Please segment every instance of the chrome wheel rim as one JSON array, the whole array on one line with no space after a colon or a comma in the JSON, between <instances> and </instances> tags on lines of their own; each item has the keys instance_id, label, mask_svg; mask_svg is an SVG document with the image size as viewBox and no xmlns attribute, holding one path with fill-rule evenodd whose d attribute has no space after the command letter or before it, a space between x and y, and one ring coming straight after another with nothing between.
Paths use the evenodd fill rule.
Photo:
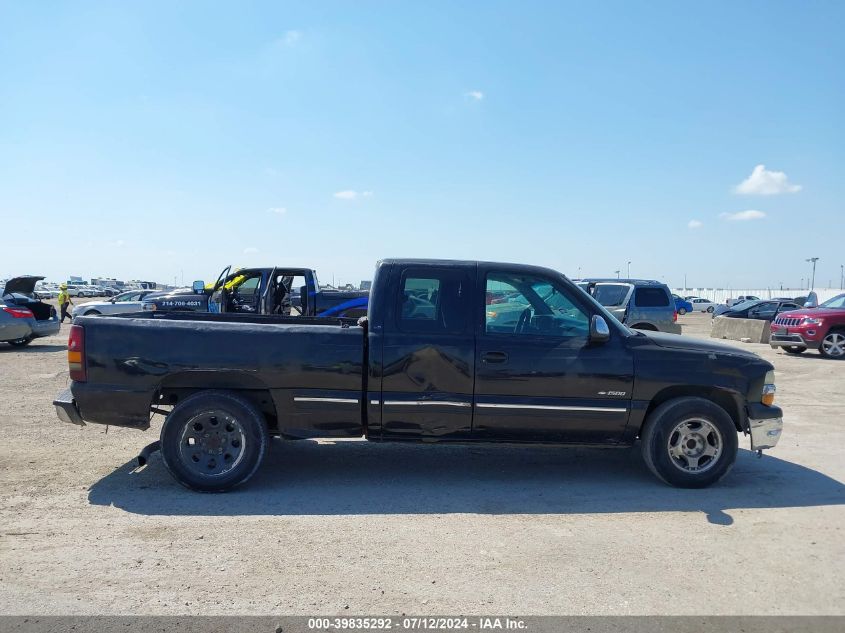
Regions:
<instances>
[{"instance_id":1,"label":"chrome wheel rim","mask_svg":"<svg viewBox=\"0 0 845 633\"><path fill-rule=\"evenodd\" d=\"M676 468L686 473L700 474L709 470L717 463L724 446L721 434L714 424L708 420L701 418L690 418L677 424L670 433L667 445L667 449L670 459Z\"/></svg>"},{"instance_id":2,"label":"chrome wheel rim","mask_svg":"<svg viewBox=\"0 0 845 633\"><path fill-rule=\"evenodd\" d=\"M239 464L244 455L245 434L242 425L231 415L221 410L210 410L196 415L189 419L184 426L180 438L180 458L184 465L197 474L206 477L217 477L227 474Z\"/></svg>"},{"instance_id":3,"label":"chrome wheel rim","mask_svg":"<svg viewBox=\"0 0 845 633\"><path fill-rule=\"evenodd\" d=\"M834 332L827 335L822 342L822 347L826 354L833 357L839 357L845 355L845 334Z\"/></svg>"}]
</instances>

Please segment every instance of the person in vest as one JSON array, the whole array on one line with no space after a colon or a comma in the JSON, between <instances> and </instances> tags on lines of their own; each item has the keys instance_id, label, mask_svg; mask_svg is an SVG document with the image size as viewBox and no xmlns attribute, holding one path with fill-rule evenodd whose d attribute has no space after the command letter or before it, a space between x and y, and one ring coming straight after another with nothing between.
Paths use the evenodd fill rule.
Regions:
<instances>
[{"instance_id":1,"label":"person in vest","mask_svg":"<svg viewBox=\"0 0 845 633\"><path fill-rule=\"evenodd\" d=\"M61 317L60 322L63 323L66 316L72 321L72 316L68 312L69 306L73 304L67 289L67 284L60 284L60 292L58 296L58 301L60 308Z\"/></svg>"}]
</instances>

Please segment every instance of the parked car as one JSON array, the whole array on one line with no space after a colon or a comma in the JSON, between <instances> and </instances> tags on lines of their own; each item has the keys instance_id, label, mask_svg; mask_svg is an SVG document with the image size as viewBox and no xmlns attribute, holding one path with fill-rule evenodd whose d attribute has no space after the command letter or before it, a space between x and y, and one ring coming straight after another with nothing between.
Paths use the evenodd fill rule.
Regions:
<instances>
[{"instance_id":1,"label":"parked car","mask_svg":"<svg viewBox=\"0 0 845 633\"><path fill-rule=\"evenodd\" d=\"M677 314L671 292L665 284L651 280L623 279L585 279L576 281L577 285L610 311L620 322L635 329L666 332L680 335L681 329L677 322Z\"/></svg>"},{"instance_id":2,"label":"parked car","mask_svg":"<svg viewBox=\"0 0 845 633\"><path fill-rule=\"evenodd\" d=\"M81 315L90 316L105 314L114 314L136 312L142 312L143 298L155 291L149 290L136 290L123 293L108 300L87 302L82 304L74 305L71 313L74 318Z\"/></svg>"},{"instance_id":3,"label":"parked car","mask_svg":"<svg viewBox=\"0 0 845 633\"><path fill-rule=\"evenodd\" d=\"M694 310L697 311L712 313L718 305L708 299L697 297L691 296L686 298L692 305Z\"/></svg>"},{"instance_id":4,"label":"parked car","mask_svg":"<svg viewBox=\"0 0 845 633\"><path fill-rule=\"evenodd\" d=\"M379 263L373 282L367 320L191 312L150 312L139 315L80 317L71 328L67 353L72 384L53 401L63 422L108 424L147 430L152 413L166 414L160 441L143 450L141 458L160 448L166 469L183 485L201 491L225 491L245 482L256 472L266 454L271 434L285 439L360 437L375 441L460 442L499 442L631 446L639 437L645 463L659 479L676 486L698 488L716 482L728 472L736 459L739 433L750 433L752 450L775 447L782 430L782 410L773 404L775 392L773 366L751 352L714 342L654 332L631 331L559 272L527 265L431 260L386 260ZM525 306L515 324L477 319L495 292Z\"/></svg>"},{"instance_id":5,"label":"parked car","mask_svg":"<svg viewBox=\"0 0 845 633\"><path fill-rule=\"evenodd\" d=\"M671 294L675 302L675 309L679 315L683 315L687 313L693 311L693 307L692 303L686 300L675 294Z\"/></svg>"},{"instance_id":6,"label":"parked car","mask_svg":"<svg viewBox=\"0 0 845 633\"><path fill-rule=\"evenodd\" d=\"M771 324L771 333L770 344L772 348L782 347L787 353L799 354L809 349L818 350L823 357L834 359L845 360L845 294L840 294L814 308L802 308L779 314Z\"/></svg>"},{"instance_id":7,"label":"parked car","mask_svg":"<svg viewBox=\"0 0 845 633\"><path fill-rule=\"evenodd\" d=\"M114 287L108 286L103 289L106 297L107 296L113 297L122 293L122 291Z\"/></svg>"},{"instance_id":8,"label":"parked car","mask_svg":"<svg viewBox=\"0 0 845 633\"><path fill-rule=\"evenodd\" d=\"M26 346L36 338L57 334L60 330L60 324L54 307L35 297L34 290L36 282L45 278L37 276L22 276L7 280L5 284L1 299L0 341L6 342L14 346Z\"/></svg>"},{"instance_id":9,"label":"parked car","mask_svg":"<svg viewBox=\"0 0 845 633\"><path fill-rule=\"evenodd\" d=\"M736 305L716 315L731 318L744 318L771 321L780 313L796 309L802 307L792 301L762 300L748 301Z\"/></svg>"}]
</instances>

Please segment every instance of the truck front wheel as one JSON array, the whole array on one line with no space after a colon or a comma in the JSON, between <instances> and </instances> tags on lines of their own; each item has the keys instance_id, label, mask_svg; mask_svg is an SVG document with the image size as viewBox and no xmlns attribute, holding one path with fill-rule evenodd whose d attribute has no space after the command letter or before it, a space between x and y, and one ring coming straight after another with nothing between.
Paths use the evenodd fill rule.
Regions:
<instances>
[{"instance_id":1,"label":"truck front wheel","mask_svg":"<svg viewBox=\"0 0 845 633\"><path fill-rule=\"evenodd\" d=\"M233 393L224 391L204 391L190 396L176 406L166 419L161 432L161 453L166 467L178 482L191 489L204 492L224 492L244 483L257 471L267 450L269 435L263 415L247 400Z\"/></svg>"},{"instance_id":2,"label":"truck front wheel","mask_svg":"<svg viewBox=\"0 0 845 633\"><path fill-rule=\"evenodd\" d=\"M641 434L642 452L644 460L651 471L659 478L670 485L687 488L700 488L708 486L716 482L729 472L735 461L738 448L737 432L733 421L724 409L709 400L696 397L682 397L670 400L660 405L649 415Z\"/></svg>"}]
</instances>

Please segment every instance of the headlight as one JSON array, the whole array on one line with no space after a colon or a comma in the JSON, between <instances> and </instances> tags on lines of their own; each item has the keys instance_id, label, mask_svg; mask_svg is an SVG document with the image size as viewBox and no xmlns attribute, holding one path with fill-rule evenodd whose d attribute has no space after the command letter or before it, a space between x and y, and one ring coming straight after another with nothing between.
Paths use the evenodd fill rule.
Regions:
<instances>
[{"instance_id":1,"label":"headlight","mask_svg":"<svg viewBox=\"0 0 845 633\"><path fill-rule=\"evenodd\" d=\"M762 393L761 401L764 405L771 406L774 401L776 389L774 371L768 371L765 377Z\"/></svg>"},{"instance_id":2,"label":"headlight","mask_svg":"<svg viewBox=\"0 0 845 633\"><path fill-rule=\"evenodd\" d=\"M803 319L802 324L807 325L821 325L822 323L822 319L809 317L807 317Z\"/></svg>"}]
</instances>

